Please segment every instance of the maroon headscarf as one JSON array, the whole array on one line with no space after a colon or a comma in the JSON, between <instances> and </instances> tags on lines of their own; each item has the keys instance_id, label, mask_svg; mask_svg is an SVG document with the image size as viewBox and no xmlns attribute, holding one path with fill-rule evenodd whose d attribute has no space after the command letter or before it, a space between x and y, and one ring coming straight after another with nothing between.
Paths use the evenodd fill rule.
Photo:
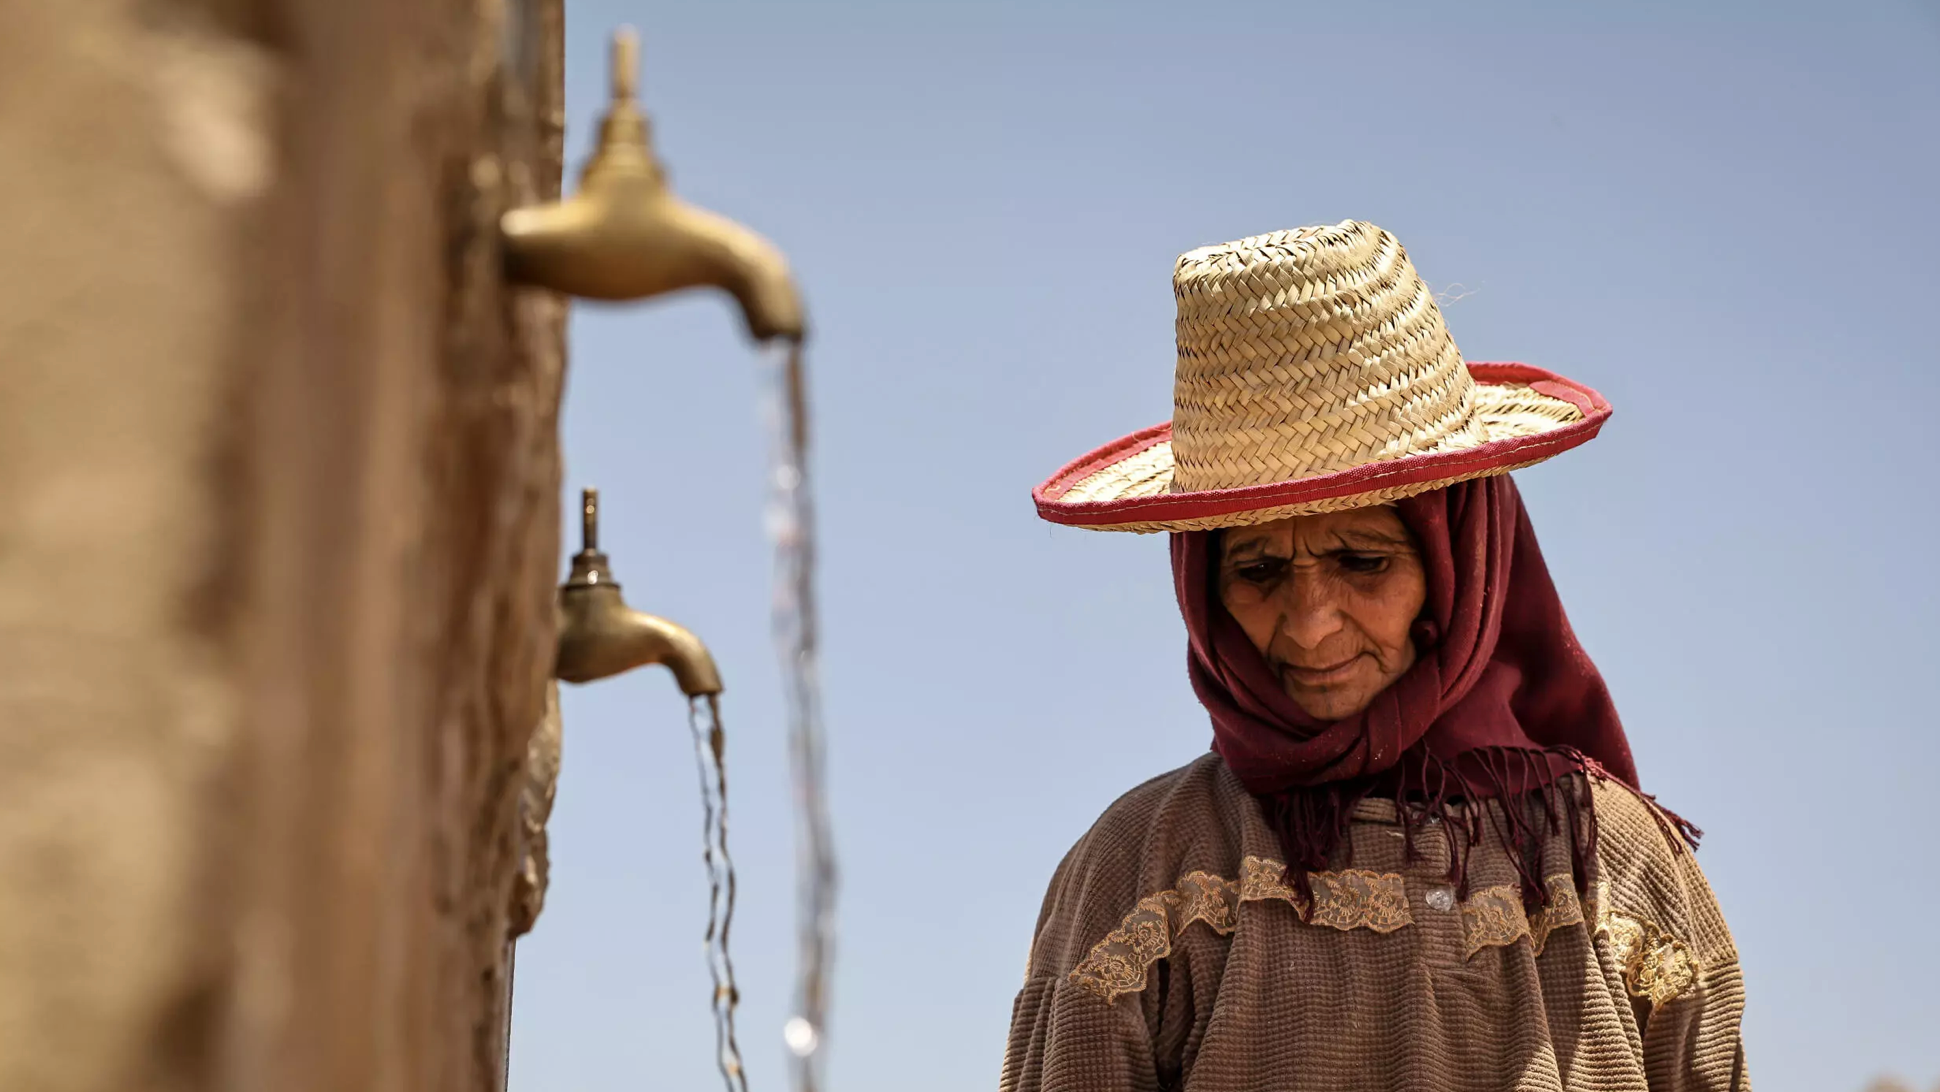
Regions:
<instances>
[{"instance_id":1,"label":"maroon headscarf","mask_svg":"<svg viewBox=\"0 0 1940 1092\"><path fill-rule=\"evenodd\" d=\"M1215 750L1262 804L1285 849L1291 880L1305 894L1307 873L1328 868L1355 804L1372 792L1394 795L1413 852L1415 820L1458 799L1504 798L1499 831L1522 873L1524 896L1532 905L1543 900L1540 854L1542 828L1567 820L1579 858L1578 882L1588 880L1582 862L1593 844L1594 828L1584 792L1548 790L1563 775L1590 769L1638 786L1630 749L1606 685L1569 626L1515 485L1506 474L1461 483L1395 503L1420 549L1427 578L1427 599L1415 629L1417 662L1361 713L1333 723L1315 720L1287 695L1275 673L1220 602L1217 589L1218 532L1182 532L1170 536L1175 585L1189 635L1189 668L1194 690L1211 715ZM1465 862L1452 860L1451 879L1466 889ZM1472 835L1480 836L1478 809L1468 809Z\"/></svg>"}]
</instances>

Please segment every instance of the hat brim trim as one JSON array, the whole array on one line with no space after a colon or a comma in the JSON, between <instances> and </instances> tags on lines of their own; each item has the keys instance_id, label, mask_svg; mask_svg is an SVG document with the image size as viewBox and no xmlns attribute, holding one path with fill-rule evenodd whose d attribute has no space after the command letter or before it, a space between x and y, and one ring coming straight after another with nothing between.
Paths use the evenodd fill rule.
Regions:
<instances>
[{"instance_id":1,"label":"hat brim trim","mask_svg":"<svg viewBox=\"0 0 1940 1092\"><path fill-rule=\"evenodd\" d=\"M1539 434L1490 441L1463 450L1402 457L1294 480L1239 488L1172 493L1093 501L1062 501L1064 494L1100 471L1171 439L1170 421L1136 432L1074 460L1032 491L1039 515L1052 523L1096 529L1164 530L1166 523L1192 527L1250 512L1295 512L1309 503L1318 509L1352 507L1340 502L1366 493L1370 502L1527 466L1589 441L1610 417L1611 405L1595 390L1544 369L1520 363L1467 363L1472 377L1481 384L1524 384L1538 393L1574 404L1583 417Z\"/></svg>"}]
</instances>

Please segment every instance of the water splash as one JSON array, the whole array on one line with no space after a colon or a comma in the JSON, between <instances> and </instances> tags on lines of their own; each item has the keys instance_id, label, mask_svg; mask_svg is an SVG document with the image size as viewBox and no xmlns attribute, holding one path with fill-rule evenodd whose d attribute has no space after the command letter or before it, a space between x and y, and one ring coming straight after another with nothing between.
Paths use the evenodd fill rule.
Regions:
<instances>
[{"instance_id":1,"label":"water splash","mask_svg":"<svg viewBox=\"0 0 1940 1092\"><path fill-rule=\"evenodd\" d=\"M828 1042L829 973L834 951L834 904L836 873L826 802L824 748L818 657L818 619L814 594L815 546L813 509L808 470L808 418L802 343L791 339L764 353L764 417L770 441L770 498L766 522L775 553L773 631L782 670L788 716L792 782L797 811L798 978L795 1015L787 1022L783 1036L794 1058L793 1085L797 1092L816 1092L821 1087Z\"/></svg>"},{"instance_id":2,"label":"water splash","mask_svg":"<svg viewBox=\"0 0 1940 1092\"><path fill-rule=\"evenodd\" d=\"M689 722L694 741L703 810L703 858L709 881L709 919L705 937L709 969L713 985L712 1008L717 1038L717 1061L727 1092L746 1092L746 1078L735 1030L735 1012L739 999L729 944L736 897L736 875L727 844L727 789L724 759L726 742L717 695L710 694L690 700Z\"/></svg>"}]
</instances>

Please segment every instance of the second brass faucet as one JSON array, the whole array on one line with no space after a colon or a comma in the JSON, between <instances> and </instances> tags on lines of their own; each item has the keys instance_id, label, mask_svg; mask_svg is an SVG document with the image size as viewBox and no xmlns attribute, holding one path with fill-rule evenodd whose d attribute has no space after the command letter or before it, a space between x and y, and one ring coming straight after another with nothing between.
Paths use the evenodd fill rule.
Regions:
<instances>
[{"instance_id":1,"label":"second brass faucet","mask_svg":"<svg viewBox=\"0 0 1940 1092\"><path fill-rule=\"evenodd\" d=\"M671 621L628 608L622 597L620 585L613 580L606 555L598 549L598 490L587 489L582 492L582 550L574 557L572 571L559 593L560 625L555 675L566 682L583 683L609 677L642 665L663 664L670 669L682 693L689 697L719 694L723 688L714 660L704 644L689 631Z\"/></svg>"}]
</instances>

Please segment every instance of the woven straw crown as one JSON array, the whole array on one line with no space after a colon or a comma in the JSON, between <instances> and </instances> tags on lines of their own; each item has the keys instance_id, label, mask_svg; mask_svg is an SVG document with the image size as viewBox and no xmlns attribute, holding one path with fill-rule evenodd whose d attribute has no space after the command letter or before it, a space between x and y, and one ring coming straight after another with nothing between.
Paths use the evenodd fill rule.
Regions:
<instances>
[{"instance_id":1,"label":"woven straw crown","mask_svg":"<svg viewBox=\"0 0 1940 1092\"><path fill-rule=\"evenodd\" d=\"M1433 296L1395 236L1367 222L1348 221L1266 234L1187 252L1175 265L1177 359L1173 418L1166 435L1140 433L1074 464L1038 490L1039 510L1046 518L1104 529L1152 531L1241 525L1297 514L1368 505L1542 460L1593 435L1609 408L1594 392L1537 369L1510 365L1467 365L1449 333ZM1188 497L1361 475L1375 464L1445 468L1363 488L1329 489L1329 496L1287 496L1247 508L1224 501L1204 515L1166 514L1159 518L1111 518L1116 509L1165 496ZM1553 442L1516 445L1561 430ZM1466 451L1490 456L1460 461Z\"/></svg>"},{"instance_id":2,"label":"woven straw crown","mask_svg":"<svg viewBox=\"0 0 1940 1092\"><path fill-rule=\"evenodd\" d=\"M1337 226L1300 228L1192 251L1179 258L1174 274L1178 358L1173 422L1174 492L1221 489L1303 477L1465 441L1472 442L1474 386L1431 294L1394 236L1370 224L1351 221Z\"/></svg>"}]
</instances>

